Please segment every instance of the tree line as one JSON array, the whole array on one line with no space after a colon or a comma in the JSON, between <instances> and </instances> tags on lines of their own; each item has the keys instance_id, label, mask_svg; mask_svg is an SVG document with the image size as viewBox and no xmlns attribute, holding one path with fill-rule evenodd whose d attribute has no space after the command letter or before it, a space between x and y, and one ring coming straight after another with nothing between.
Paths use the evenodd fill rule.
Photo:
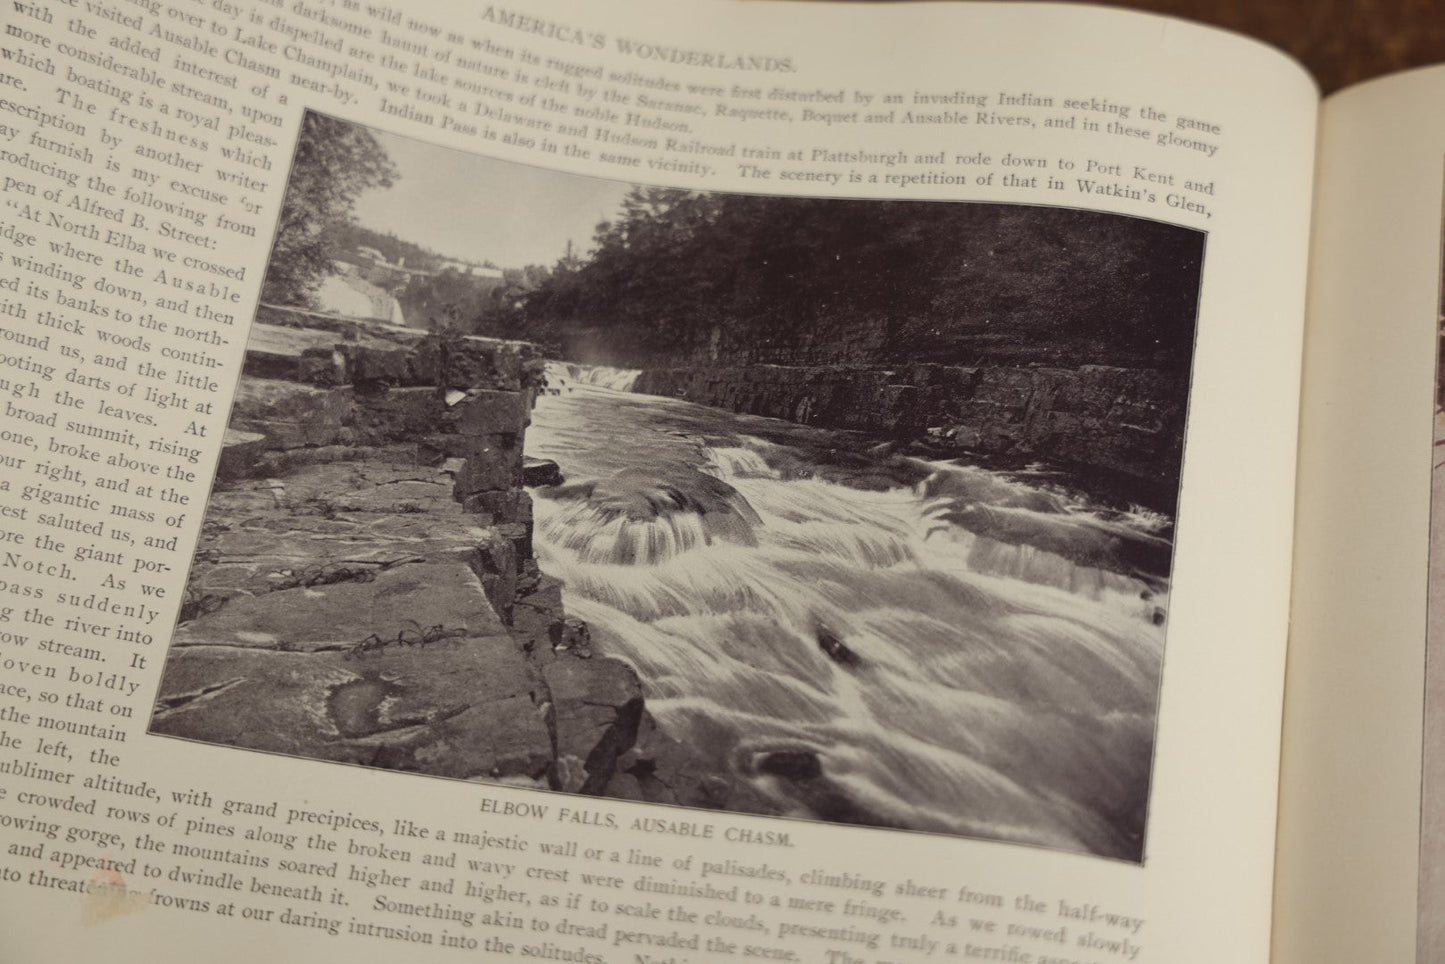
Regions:
<instances>
[{"instance_id":1,"label":"tree line","mask_svg":"<svg viewBox=\"0 0 1445 964\"><path fill-rule=\"evenodd\" d=\"M569 249L552 265L508 268L499 282L446 271L411 281L400 297L409 322L539 342L564 354L582 332L611 347L608 361L639 365L728 345L766 345L780 352L860 329L876 333L871 361L1103 363L1164 368L1186 367L1192 350L1204 235L1172 225L1102 213L1022 205L751 196L638 186L629 191L615 217L597 226L591 251L580 257ZM422 267L441 258L414 244L359 229L350 213L362 191L387 188L399 175L382 147L365 128L309 112L303 125L262 298L276 303L307 304L341 247L369 239L373 248Z\"/></svg>"},{"instance_id":2,"label":"tree line","mask_svg":"<svg viewBox=\"0 0 1445 964\"><path fill-rule=\"evenodd\" d=\"M728 195L639 186L629 193L616 220L599 225L590 257L559 266L519 304L520 329L552 337L571 328L606 332L642 359L727 341L773 344L783 350L862 323L881 332L877 362L1058 359L1175 368L1187 365L1192 348L1204 235L1157 222L1077 210L1010 205Z\"/></svg>"}]
</instances>

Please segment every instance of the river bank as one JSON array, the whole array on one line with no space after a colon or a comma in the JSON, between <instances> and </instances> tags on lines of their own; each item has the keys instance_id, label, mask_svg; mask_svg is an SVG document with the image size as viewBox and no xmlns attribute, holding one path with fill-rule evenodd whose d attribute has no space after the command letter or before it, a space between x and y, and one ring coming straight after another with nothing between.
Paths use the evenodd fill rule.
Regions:
<instances>
[{"instance_id":1,"label":"river bank","mask_svg":"<svg viewBox=\"0 0 1445 964\"><path fill-rule=\"evenodd\" d=\"M642 370L633 386L634 391L683 399L731 411L780 418L806 425L845 429L913 445L918 454L982 458L1007 467L1041 460L1065 466L1097 488L1170 514L1175 510L1187 404L1187 377L1179 373L1092 365L1079 368L917 365L902 367L756 365L744 367L692 367Z\"/></svg>"}]
</instances>

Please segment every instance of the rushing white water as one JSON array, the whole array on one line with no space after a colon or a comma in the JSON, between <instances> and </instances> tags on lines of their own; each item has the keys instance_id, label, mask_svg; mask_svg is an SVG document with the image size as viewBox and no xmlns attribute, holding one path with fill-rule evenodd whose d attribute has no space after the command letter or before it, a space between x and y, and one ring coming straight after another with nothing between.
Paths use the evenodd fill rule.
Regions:
<instances>
[{"instance_id":1,"label":"rushing white water","mask_svg":"<svg viewBox=\"0 0 1445 964\"><path fill-rule=\"evenodd\" d=\"M572 391L540 398L528 439L529 454L557 460L567 478L565 486L536 493L536 546L543 570L565 581L567 610L590 623L598 649L632 663L644 683L648 708L665 730L714 768L748 784L775 812L985 837L1137 860L1141 857L1167 599L1168 520L1146 512L1107 512L1082 500L974 468L892 461L892 468L838 453L827 432L599 387L600 379L567 378Z\"/></svg>"},{"instance_id":2,"label":"rushing white water","mask_svg":"<svg viewBox=\"0 0 1445 964\"><path fill-rule=\"evenodd\" d=\"M568 388L585 385L608 388L623 392L631 391L641 373L637 370L616 368L604 366L590 366L561 362L550 362L547 368L548 387L564 393Z\"/></svg>"}]
</instances>

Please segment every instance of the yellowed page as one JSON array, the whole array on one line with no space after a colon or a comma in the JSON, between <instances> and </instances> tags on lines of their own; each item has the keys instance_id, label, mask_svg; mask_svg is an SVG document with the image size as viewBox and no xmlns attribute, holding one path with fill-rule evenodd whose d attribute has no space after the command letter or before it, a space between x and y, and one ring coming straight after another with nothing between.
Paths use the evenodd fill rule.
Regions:
<instances>
[{"instance_id":1,"label":"yellowed page","mask_svg":"<svg viewBox=\"0 0 1445 964\"><path fill-rule=\"evenodd\" d=\"M1264 962L1268 957L1306 254L1317 98L1302 70L1256 42L1157 18L1071 5L414 4L36 0L7 37L5 236L17 285L5 294L11 438L8 577L44 597L7 607L0 950L5 960L445 960L449 955L640 964L749 958L846 964L908 960ZM348 251L352 298L338 315L258 305L264 272L300 266L302 254L270 255L288 178L324 196L362 165L322 177L309 157L372 137L424 193L363 225L414 235L474 276L539 263L585 273L596 221L648 226L619 207L628 184L715 192L720 211L822 218L835 230L789 248L765 235L745 280L801 257L870 266L836 274L828 312L851 312L923 259L960 280L867 329L936 346L963 334L993 348L893 359L840 422L825 423L830 396L788 394L842 366L843 339L730 341L751 315L720 324L651 400L606 390L596 369L538 368L529 347L393 329L389 286L426 283L414 250ZM1132 330L1140 358L1177 352L1168 374L1122 371L1080 337L1058 358L987 341L986 325L1043 324L1052 311L1110 345ZM1149 477L1168 511L1052 481L1059 462L1121 470L1171 423L1183 438L1171 467ZM868 200L950 202L915 210L920 233L938 217L978 217L1006 241L984 250L967 231L921 251L895 221L882 238L911 257L871 261ZM675 396L725 395L743 353L750 395L711 399L732 419L726 432ZM522 430L528 451L555 460L572 485L520 488ZM276 545L384 538L387 544L310 564ZM660 284L692 240L679 230L627 284ZM580 210L582 233L533 256L522 245ZM461 250L427 232L439 223L511 241ZM583 510L595 511L618 538L557 536ZM992 387L927 410L943 381ZM708 646L685 648L683 624L723 625ZM770 553L760 577L708 566ZM1193 275L1166 291L1134 264ZM1172 386L1172 412L1137 386L1157 377ZM403 443L428 453L404 470L387 461ZM1069 290L1108 308L1075 318ZM603 251L649 241L602 230ZM777 345L819 363L777 368ZM469 320L438 298L431 322ZM643 419L611 437L601 415ZM302 424L291 405L342 413ZM655 311L628 329L666 336ZM912 397L933 421L906 430ZM701 330L693 301L672 327ZM671 595L689 577L706 604ZM977 309L973 287L1005 291Z\"/></svg>"},{"instance_id":2,"label":"yellowed page","mask_svg":"<svg viewBox=\"0 0 1445 964\"><path fill-rule=\"evenodd\" d=\"M1423 854L1428 872L1420 878L1437 896L1421 895L1421 961L1440 960L1438 829L1421 839L1422 734L1439 728L1424 722L1427 585L1430 540L1431 470L1440 460L1434 425L1440 289L1441 186L1445 141L1438 109L1445 73L1430 69L1361 86L1325 101L1304 385L1295 590L1287 688L1276 924L1276 961L1414 960L1417 925L1417 879Z\"/></svg>"}]
</instances>

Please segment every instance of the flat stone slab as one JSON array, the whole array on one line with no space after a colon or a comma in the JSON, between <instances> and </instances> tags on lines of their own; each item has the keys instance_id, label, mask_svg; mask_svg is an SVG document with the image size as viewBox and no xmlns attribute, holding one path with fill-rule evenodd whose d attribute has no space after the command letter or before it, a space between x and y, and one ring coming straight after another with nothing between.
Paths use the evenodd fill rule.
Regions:
<instances>
[{"instance_id":1,"label":"flat stone slab","mask_svg":"<svg viewBox=\"0 0 1445 964\"><path fill-rule=\"evenodd\" d=\"M466 515L451 498L451 474L440 467L370 460L311 463L281 477L248 480L221 487L214 491L188 583L193 597L257 595L300 585L366 579L387 569L420 561L476 563L477 548L494 538L478 517Z\"/></svg>"},{"instance_id":2,"label":"flat stone slab","mask_svg":"<svg viewBox=\"0 0 1445 964\"><path fill-rule=\"evenodd\" d=\"M235 596L218 609L177 626L172 646L230 646L246 648L308 650L359 645L374 636L381 640L423 638L431 629L448 637L506 636L508 631L486 600L478 575L466 564L455 562L418 562L376 572L371 577L281 589L254 596Z\"/></svg>"},{"instance_id":3,"label":"flat stone slab","mask_svg":"<svg viewBox=\"0 0 1445 964\"><path fill-rule=\"evenodd\" d=\"M213 493L188 583L188 601L172 640L151 729L156 733L290 755L478 780L544 782L553 764L552 707L539 672L487 599L481 577L501 536L451 499L453 471L416 461L408 447L358 450L355 457L278 467L281 474L221 485Z\"/></svg>"},{"instance_id":4,"label":"flat stone slab","mask_svg":"<svg viewBox=\"0 0 1445 964\"><path fill-rule=\"evenodd\" d=\"M273 354L299 356L308 349L331 348L340 341L337 332L321 329L283 327L257 323L251 326L247 342L247 350Z\"/></svg>"},{"instance_id":5,"label":"flat stone slab","mask_svg":"<svg viewBox=\"0 0 1445 964\"><path fill-rule=\"evenodd\" d=\"M324 389L285 380L247 377L241 379L231 417L232 427L266 436L268 449L278 450L333 445L347 438L346 426L352 418L356 405L355 394L348 389Z\"/></svg>"},{"instance_id":6,"label":"flat stone slab","mask_svg":"<svg viewBox=\"0 0 1445 964\"><path fill-rule=\"evenodd\" d=\"M356 655L344 651L294 652L201 646L171 652L151 728L155 733L296 756L425 772L459 778L501 779L514 776L539 777L551 763L551 742L532 678L509 636L445 640L417 647L393 646Z\"/></svg>"},{"instance_id":7,"label":"flat stone slab","mask_svg":"<svg viewBox=\"0 0 1445 964\"><path fill-rule=\"evenodd\" d=\"M223 437L222 449L217 468L217 478L223 482L244 477L265 451L267 442L265 434L242 431L228 426Z\"/></svg>"}]
</instances>

